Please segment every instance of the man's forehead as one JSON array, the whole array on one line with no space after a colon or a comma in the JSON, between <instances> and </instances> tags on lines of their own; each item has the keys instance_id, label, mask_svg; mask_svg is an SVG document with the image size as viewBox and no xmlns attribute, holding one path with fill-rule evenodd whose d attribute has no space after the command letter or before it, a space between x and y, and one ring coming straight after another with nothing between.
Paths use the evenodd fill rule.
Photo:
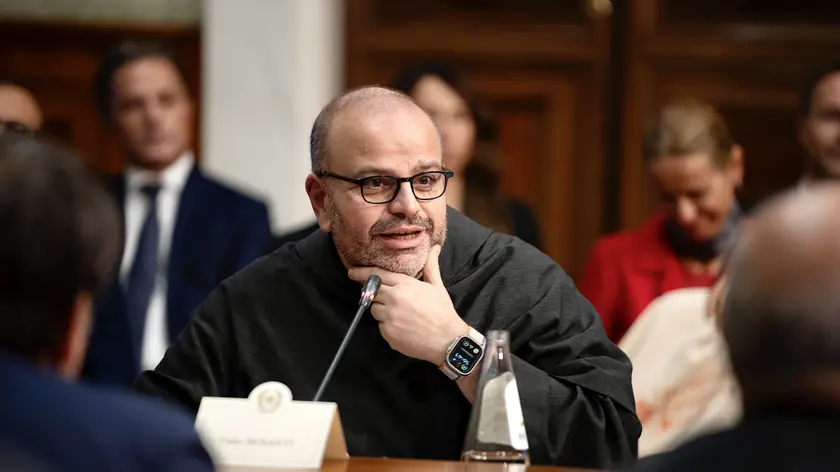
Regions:
<instances>
[{"instance_id":1,"label":"man's forehead","mask_svg":"<svg viewBox=\"0 0 840 472\"><path fill-rule=\"evenodd\" d=\"M0 84L0 119L10 121L17 121L33 128L39 128L41 124L41 111L37 102L30 92L23 88L16 85L12 85Z\"/></svg>"},{"instance_id":2,"label":"man's forehead","mask_svg":"<svg viewBox=\"0 0 840 472\"><path fill-rule=\"evenodd\" d=\"M741 259L747 260L751 264L762 267L768 264L790 264L794 262L798 264L819 263L828 260L840 261L840 245L837 245L835 235L840 229L840 219L835 211L840 205L840 189L815 184L808 192L793 192L785 194L770 202L767 207L760 209L758 215L751 221L747 230L740 239L737 252ZM768 259L767 254L775 254Z\"/></svg>"},{"instance_id":3,"label":"man's forehead","mask_svg":"<svg viewBox=\"0 0 840 472\"><path fill-rule=\"evenodd\" d=\"M346 171L362 172L375 171L394 173L397 169L419 172L434 169L440 169L442 165L442 153L437 132L433 124L422 111L396 107L357 111L345 110L334 120L329 141L331 167L336 171L340 168Z\"/></svg>"},{"instance_id":4,"label":"man's forehead","mask_svg":"<svg viewBox=\"0 0 840 472\"><path fill-rule=\"evenodd\" d=\"M166 87L186 89L186 85L175 64L167 58L155 56L148 56L139 58L124 64L114 72L115 93L125 92L121 88L129 85L133 88L149 88Z\"/></svg>"}]
</instances>

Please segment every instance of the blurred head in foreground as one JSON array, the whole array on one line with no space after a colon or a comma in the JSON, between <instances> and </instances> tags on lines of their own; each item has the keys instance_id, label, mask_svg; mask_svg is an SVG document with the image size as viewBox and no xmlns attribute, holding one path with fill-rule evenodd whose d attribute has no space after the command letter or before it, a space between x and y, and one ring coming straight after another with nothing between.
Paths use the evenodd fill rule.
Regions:
<instances>
[{"instance_id":1,"label":"blurred head in foreground","mask_svg":"<svg viewBox=\"0 0 840 472\"><path fill-rule=\"evenodd\" d=\"M742 388L745 410L784 407L840 407L840 289L840 247L836 236L840 230L840 187L824 184L815 186L813 192L795 192L778 197L762 207L738 242L729 262L721 323L735 373Z\"/></svg>"},{"instance_id":2,"label":"blurred head in foreground","mask_svg":"<svg viewBox=\"0 0 840 472\"><path fill-rule=\"evenodd\" d=\"M5 131L0 136L0 267L0 353L57 370L66 377L76 376L83 362L91 322L93 297L106 281L115 265L119 247L119 222L115 205L93 175L87 171L77 157L42 140L12 131Z\"/></svg>"}]
</instances>

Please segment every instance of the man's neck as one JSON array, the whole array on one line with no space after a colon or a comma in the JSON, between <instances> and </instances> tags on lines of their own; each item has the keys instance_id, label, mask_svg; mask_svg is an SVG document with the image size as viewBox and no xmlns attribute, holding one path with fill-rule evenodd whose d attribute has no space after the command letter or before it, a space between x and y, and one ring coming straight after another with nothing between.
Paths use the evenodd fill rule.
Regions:
<instances>
[{"instance_id":1,"label":"man's neck","mask_svg":"<svg viewBox=\"0 0 840 472\"><path fill-rule=\"evenodd\" d=\"M840 373L834 372L822 372L806 375L769 381L762 387L750 389L744 392L744 407L746 412L759 411L790 410L816 411L835 412L840 413Z\"/></svg>"},{"instance_id":2,"label":"man's neck","mask_svg":"<svg viewBox=\"0 0 840 472\"><path fill-rule=\"evenodd\" d=\"M129 156L127 160L129 167L139 171L148 172L159 174L163 173L177 163L180 159L186 155L191 155L193 152L188 149L178 154L175 158L163 163L158 164L145 162L144 160L135 156Z\"/></svg>"}]
</instances>

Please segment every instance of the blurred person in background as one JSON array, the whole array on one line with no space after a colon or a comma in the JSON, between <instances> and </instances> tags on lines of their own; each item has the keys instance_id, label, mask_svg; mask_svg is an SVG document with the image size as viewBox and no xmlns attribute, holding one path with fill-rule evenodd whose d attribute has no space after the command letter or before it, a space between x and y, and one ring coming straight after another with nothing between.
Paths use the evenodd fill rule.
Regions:
<instances>
[{"instance_id":1,"label":"blurred person in background","mask_svg":"<svg viewBox=\"0 0 840 472\"><path fill-rule=\"evenodd\" d=\"M154 369L170 344L190 321L191 313L220 282L265 253L269 248L271 236L266 205L211 179L198 169L192 149L194 108L181 68L172 51L160 44L124 42L105 53L95 79L95 97L102 117L119 137L127 160L126 172L110 179L110 187L123 213L124 238L122 260L118 278L100 301L84 376L93 381L129 386L142 369Z\"/></svg>"},{"instance_id":2,"label":"blurred person in background","mask_svg":"<svg viewBox=\"0 0 840 472\"><path fill-rule=\"evenodd\" d=\"M836 236L840 230L840 187L817 182L807 192L793 191L773 199L751 218L749 231L739 240L728 267L721 305L720 322L730 362L742 395L743 419L733 428L694 440L672 451L640 462L637 469L647 471L724 471L795 470L822 471L837 470L840 459L837 440L840 435L840 326L840 293L837 288L840 277L840 248Z\"/></svg>"},{"instance_id":3,"label":"blurred person in background","mask_svg":"<svg viewBox=\"0 0 840 472\"><path fill-rule=\"evenodd\" d=\"M410 96L433 118L442 134L445 165L457 175L449 183L446 196L448 205L460 211L480 224L499 232L515 236L540 249L540 237L538 224L530 208L519 200L504 196L501 183L501 159L496 126L490 117L486 105L480 102L478 95L465 78L452 64L441 62L424 62L412 65L398 74L393 84L393 88Z\"/></svg>"},{"instance_id":4,"label":"blurred person in background","mask_svg":"<svg viewBox=\"0 0 840 472\"><path fill-rule=\"evenodd\" d=\"M22 132L40 131L43 125L43 115L39 104L31 92L13 81L5 78L0 77L0 132L6 129Z\"/></svg>"},{"instance_id":5,"label":"blurred person in background","mask_svg":"<svg viewBox=\"0 0 840 472\"><path fill-rule=\"evenodd\" d=\"M87 172L77 157L35 138L7 130L0 137L0 319L0 470L55 471L212 471L214 466L194 430L190 419L171 407L121 392L112 392L74 383L84 358L93 316L93 297L107 282L119 258L119 219L116 207L97 177Z\"/></svg>"},{"instance_id":6,"label":"blurred person in background","mask_svg":"<svg viewBox=\"0 0 840 472\"><path fill-rule=\"evenodd\" d=\"M744 173L743 150L733 139L723 118L711 105L697 100L688 99L672 102L663 108L646 131L643 151L653 182L667 207L647 220L641 227L606 236L597 241L583 271L579 289L597 309L610 339L618 343L639 315L654 299L672 290L690 287L711 287L717 279L721 263L721 255L730 247L737 235L743 212L736 196L736 190L742 185Z\"/></svg>"},{"instance_id":7,"label":"blurred person in background","mask_svg":"<svg viewBox=\"0 0 840 472\"><path fill-rule=\"evenodd\" d=\"M804 186L811 182L840 179L840 61L817 71L806 83L800 99L800 115L798 127L798 137L800 143L806 151L805 169L800 185Z\"/></svg>"}]
</instances>

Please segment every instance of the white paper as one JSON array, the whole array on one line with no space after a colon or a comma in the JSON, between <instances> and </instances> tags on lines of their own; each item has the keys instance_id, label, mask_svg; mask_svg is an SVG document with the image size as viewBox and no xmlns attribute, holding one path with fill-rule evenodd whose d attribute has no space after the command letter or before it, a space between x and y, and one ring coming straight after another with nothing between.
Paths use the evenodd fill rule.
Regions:
<instances>
[{"instance_id":1,"label":"white paper","mask_svg":"<svg viewBox=\"0 0 840 472\"><path fill-rule=\"evenodd\" d=\"M524 451L529 449L523 414L522 415L521 405L518 393L518 386L514 377L508 384L505 390L505 400L510 439L510 445L517 450Z\"/></svg>"}]
</instances>

